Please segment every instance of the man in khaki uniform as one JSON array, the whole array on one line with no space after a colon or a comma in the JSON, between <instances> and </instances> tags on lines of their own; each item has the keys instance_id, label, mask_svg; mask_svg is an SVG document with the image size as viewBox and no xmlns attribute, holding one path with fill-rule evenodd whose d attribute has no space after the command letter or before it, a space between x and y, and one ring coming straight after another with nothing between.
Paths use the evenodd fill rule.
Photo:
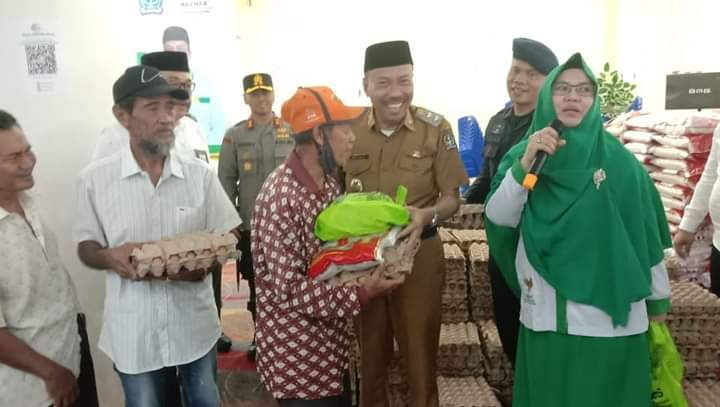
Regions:
<instances>
[{"instance_id":1,"label":"man in khaki uniform","mask_svg":"<svg viewBox=\"0 0 720 407\"><path fill-rule=\"evenodd\" d=\"M218 174L222 185L231 200L238 208L239 214L243 222L239 228L239 241L238 248L242 253L241 258L237 265L237 273L249 282L250 296L247 306L255 322L256 310L256 301L253 265L250 249L250 234L251 214L258 194L266 178L278 165L282 164L294 146L289 125L281 121L273 112L274 95L271 75L264 73L254 73L246 76L243 81L245 94L244 98L251 111L250 119L241 121L227 131L222 143L219 159ZM255 357L255 342L254 339L247 355L252 361Z\"/></svg>"},{"instance_id":2,"label":"man in khaki uniform","mask_svg":"<svg viewBox=\"0 0 720 407\"><path fill-rule=\"evenodd\" d=\"M440 325L441 292L444 281L445 269L442 246L436 232L437 223L455 213L459 206L459 187L468 181L450 125L441 115L411 104L413 93L413 65L408 43L402 40L371 45L366 49L364 87L373 107L357 120L352 128L357 138L352 154L345 167L346 185L349 191L381 191L393 197L399 184L408 187L407 201L412 217L411 223L402 234L420 236L423 240L412 271L403 285L389 295L374 299L358 318L362 376L360 402L362 406L386 406L386 372L393 350L393 337L397 340L406 368L410 391L410 404L415 407L438 406L438 392L436 382L436 364Z\"/></svg>"}]
</instances>

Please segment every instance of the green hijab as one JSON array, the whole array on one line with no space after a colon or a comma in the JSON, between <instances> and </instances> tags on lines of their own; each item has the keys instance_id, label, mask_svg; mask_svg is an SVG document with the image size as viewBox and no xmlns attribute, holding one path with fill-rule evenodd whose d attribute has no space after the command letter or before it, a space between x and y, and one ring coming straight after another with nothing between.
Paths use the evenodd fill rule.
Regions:
<instances>
[{"instance_id":1,"label":"green hijab","mask_svg":"<svg viewBox=\"0 0 720 407\"><path fill-rule=\"evenodd\" d=\"M518 240L521 233L530 264L562 297L575 302L595 306L608 314L616 325L627 325L631 304L651 294L651 268L662 261L664 248L670 247L671 242L665 214L658 193L646 171L634 156L604 129L599 108L598 96L578 127L564 129L561 136L567 143L547 160L534 190L529 193L518 229L498 226L486 219L487 235L493 257L513 290L519 293L515 264ZM526 149L528 136L545 127L557 118L552 101L552 84L565 69L580 68L597 87L597 81L578 52L549 74L541 89L531 125L523 140L505 155L491 186L490 199L510 168L521 158Z\"/></svg>"}]
</instances>

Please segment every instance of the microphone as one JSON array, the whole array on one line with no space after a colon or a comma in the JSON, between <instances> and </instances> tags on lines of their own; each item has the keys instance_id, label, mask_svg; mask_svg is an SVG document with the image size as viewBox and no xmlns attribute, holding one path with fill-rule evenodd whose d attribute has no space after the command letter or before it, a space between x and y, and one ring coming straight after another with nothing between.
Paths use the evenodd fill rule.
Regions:
<instances>
[{"instance_id":1,"label":"microphone","mask_svg":"<svg viewBox=\"0 0 720 407\"><path fill-rule=\"evenodd\" d=\"M533 190L537 182L540 173L548 156L547 152L543 151L538 151L532 163L530 168L523 181L523 187L529 191ZM565 130L565 127L559 119L555 119L550 125L549 127L553 128L559 135Z\"/></svg>"}]
</instances>

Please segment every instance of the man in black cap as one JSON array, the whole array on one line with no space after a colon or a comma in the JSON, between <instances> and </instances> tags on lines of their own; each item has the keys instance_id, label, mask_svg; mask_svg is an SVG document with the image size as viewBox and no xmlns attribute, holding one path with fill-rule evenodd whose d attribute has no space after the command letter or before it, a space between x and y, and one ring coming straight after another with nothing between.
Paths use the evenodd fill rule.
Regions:
<instances>
[{"instance_id":1,"label":"man in black cap","mask_svg":"<svg viewBox=\"0 0 720 407\"><path fill-rule=\"evenodd\" d=\"M208 146L207 137L195 121L187 116L187 104L183 101L175 105L174 114L176 122L175 131L176 138L173 148L180 154L189 158L196 157L208 163ZM165 51L144 54L141 58L141 64L152 67L159 70L161 75L169 84L187 92L191 98L194 85L190 77L190 71L187 56L184 52ZM103 158L119 151L128 141L128 131L117 122L116 122L102 130L93 154L93 161Z\"/></svg>"},{"instance_id":2,"label":"man in black cap","mask_svg":"<svg viewBox=\"0 0 720 407\"><path fill-rule=\"evenodd\" d=\"M238 211L243 222L238 231L238 248L241 252L241 258L236 264L238 276L248 281L249 291L249 299L247 306L254 323L256 316L256 294L253 267L253 261L250 250L250 234L251 214L255 204L255 200L266 178L276 167L284 162L294 145L290 137L290 127L273 113L274 93L272 79L268 73L255 73L246 76L243 81L245 103L249 106L251 113L249 118L238 123L226 132L221 147L218 168L218 174L222 185L232 202L236 204ZM255 359L255 339L246 353L251 361Z\"/></svg>"},{"instance_id":3,"label":"man in black cap","mask_svg":"<svg viewBox=\"0 0 720 407\"><path fill-rule=\"evenodd\" d=\"M486 128L483 167L466 194L466 202L471 203L484 203L490 188L490 184L505 153L523 138L531 123L537 100L538 93L548 73L558 65L557 57L547 46L535 40L524 38L515 38L513 42L513 58L507 78L507 89L512 105L502 110L491 118ZM493 297L494 316L504 351L514 365L518 337L520 304L518 299L505 282L491 254L488 266L491 279L491 286Z\"/></svg>"},{"instance_id":4,"label":"man in black cap","mask_svg":"<svg viewBox=\"0 0 720 407\"><path fill-rule=\"evenodd\" d=\"M409 44L405 41L391 41L372 45L366 49L363 86L373 105L353 125L356 141L351 155L345 167L347 189L351 192L379 191L394 197L399 184L408 189L407 200L412 222L400 234L423 239L414 261L413 270L404 283L390 294L371 300L358 318L361 364L360 402L362 406L386 406L387 367L392 357L394 337L397 341L406 369L410 393L410 405L417 407L434 407L438 405L437 372L437 356L441 318L441 288L444 283L445 268L442 244L435 231L438 222L451 216L459 207L458 188L468 181L450 124L439 114L411 104L413 95L413 65Z\"/></svg>"},{"instance_id":5,"label":"man in black cap","mask_svg":"<svg viewBox=\"0 0 720 407\"><path fill-rule=\"evenodd\" d=\"M175 120L174 109L176 101L188 99L188 92L169 84L154 67L139 65L127 69L113 86L114 116L129 131L129 141L118 153L90 164L79 176L73 234L81 261L90 268L106 271L106 297L102 330L98 346L111 358L123 386L127 406L170 406L166 393L166 381L177 374L182 386L183 400L188 407L216 407L220 404L216 380L216 343L221 331L212 294L212 285L205 269L181 270L177 275L140 277L130 260L131 253L145 242L161 240L181 234L204 231L226 233L240 225L240 219L210 167L196 159L184 157L173 149Z\"/></svg>"}]
</instances>

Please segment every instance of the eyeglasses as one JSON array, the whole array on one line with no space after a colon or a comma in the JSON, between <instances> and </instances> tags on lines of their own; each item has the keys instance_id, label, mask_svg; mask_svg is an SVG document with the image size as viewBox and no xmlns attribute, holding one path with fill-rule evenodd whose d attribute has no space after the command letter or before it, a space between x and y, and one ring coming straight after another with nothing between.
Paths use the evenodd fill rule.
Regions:
<instances>
[{"instance_id":1,"label":"eyeglasses","mask_svg":"<svg viewBox=\"0 0 720 407\"><path fill-rule=\"evenodd\" d=\"M580 84L576 85L572 85L568 83L564 82L556 82L552 87L552 91L553 95L560 96L569 96L571 92L574 88L576 95L582 97L593 97L595 94L595 89L594 85L587 83Z\"/></svg>"}]
</instances>

